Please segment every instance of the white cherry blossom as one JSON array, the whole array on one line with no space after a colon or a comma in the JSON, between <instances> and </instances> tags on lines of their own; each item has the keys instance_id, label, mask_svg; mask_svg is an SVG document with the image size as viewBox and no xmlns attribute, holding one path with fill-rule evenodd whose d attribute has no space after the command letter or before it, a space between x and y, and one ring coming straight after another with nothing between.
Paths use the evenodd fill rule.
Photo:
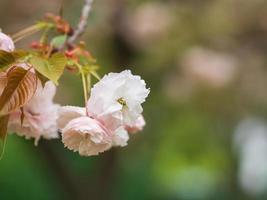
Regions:
<instances>
[{"instance_id":1,"label":"white cherry blossom","mask_svg":"<svg viewBox=\"0 0 267 200\"><path fill-rule=\"evenodd\" d=\"M105 121L110 121L111 119L117 128L122 125L128 126L132 126L143 111L141 104L144 103L146 98L149 94L150 90L146 88L146 84L144 80L142 80L140 76L132 75L131 70L126 70L120 73L110 73L102 78L99 82L95 84L91 91L91 95L88 102L87 107L88 113L97 118L102 119Z\"/></svg>"}]
</instances>

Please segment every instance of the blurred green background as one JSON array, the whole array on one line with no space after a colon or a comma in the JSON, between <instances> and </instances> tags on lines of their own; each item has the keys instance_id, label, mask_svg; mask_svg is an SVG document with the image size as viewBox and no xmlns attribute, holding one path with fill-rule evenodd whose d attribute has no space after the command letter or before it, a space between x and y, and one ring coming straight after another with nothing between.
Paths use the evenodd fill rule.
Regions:
<instances>
[{"instance_id":1,"label":"blurred green background","mask_svg":"<svg viewBox=\"0 0 267 200\"><path fill-rule=\"evenodd\" d=\"M126 148L117 148L96 157L82 157L64 148L60 140L41 141L37 148L33 143L15 135L9 135L5 156L0 163L0 200L24 199L31 200L62 199L161 200L188 200L195 199L206 200L211 199L226 200L267 199L267 90L267 1L263 0L111 0L95 0L87 29L83 39L101 67L100 74L103 75L111 71L118 72L124 69L130 69L144 78L152 91L144 106L144 114L147 124L143 132L132 136ZM4 33L12 34L42 18L45 12L58 13L61 4L61 0L0 0L0 26ZM55 100L63 105L83 105L83 99L80 79L65 72ZM82 0L64 0L64 17L74 25L79 19ZM17 47L27 47L34 36L17 44Z\"/></svg>"}]
</instances>

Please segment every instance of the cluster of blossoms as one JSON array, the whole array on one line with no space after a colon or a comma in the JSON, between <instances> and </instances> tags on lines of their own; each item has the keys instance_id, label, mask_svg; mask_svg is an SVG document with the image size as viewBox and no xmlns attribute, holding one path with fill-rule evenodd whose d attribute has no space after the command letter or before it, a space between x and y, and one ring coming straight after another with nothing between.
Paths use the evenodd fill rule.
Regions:
<instances>
[{"instance_id":1,"label":"cluster of blossoms","mask_svg":"<svg viewBox=\"0 0 267 200\"><path fill-rule=\"evenodd\" d=\"M17 134L21 136L25 136L27 139L34 138L36 146L40 138L51 139L59 137L59 132L62 137L62 141L67 148L76 152L84 156L96 155L109 149L114 146L126 146L129 139L129 133L135 133L143 129L145 122L142 113L143 110L141 105L145 100L149 93L145 83L139 76L132 75L131 71L127 70L120 73L109 73L93 86L90 96L85 107L63 106L54 103L53 99L56 93L56 87L52 81L48 81L43 85L39 79L36 79L37 82L34 94L29 99L23 106L9 113L8 132ZM0 50L11 52L15 49L12 39L8 36L0 32ZM9 77L9 71L11 71L13 66L0 72L0 95L3 94ZM22 63L15 66L21 68L28 70L32 74L37 73L26 64Z\"/></svg>"}]
</instances>

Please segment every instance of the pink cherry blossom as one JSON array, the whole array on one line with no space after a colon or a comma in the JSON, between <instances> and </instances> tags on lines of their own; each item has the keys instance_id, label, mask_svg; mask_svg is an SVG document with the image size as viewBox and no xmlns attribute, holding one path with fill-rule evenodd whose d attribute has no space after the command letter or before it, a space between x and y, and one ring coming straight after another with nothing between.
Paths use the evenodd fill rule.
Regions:
<instances>
[{"instance_id":1,"label":"pink cherry blossom","mask_svg":"<svg viewBox=\"0 0 267 200\"><path fill-rule=\"evenodd\" d=\"M62 140L65 146L71 150L75 152L77 152L78 151L80 155L84 156L88 156L97 155L100 153L105 151L111 148L111 141L109 135L108 130L107 130L96 120L86 116L82 117L79 117L71 120L62 130Z\"/></svg>"},{"instance_id":2,"label":"pink cherry blossom","mask_svg":"<svg viewBox=\"0 0 267 200\"><path fill-rule=\"evenodd\" d=\"M62 133L62 141L67 148L76 152L78 151L80 155L87 156L97 155L102 152L108 150L112 145L112 134L109 129L106 128L101 122L96 119L91 118L87 116L86 109L82 107L70 106L64 106L59 109L58 125Z\"/></svg>"},{"instance_id":3,"label":"pink cherry blossom","mask_svg":"<svg viewBox=\"0 0 267 200\"><path fill-rule=\"evenodd\" d=\"M194 47L187 52L184 57L182 61L183 70L186 76L191 79L198 82L203 83L210 87L218 88L223 87L233 81L237 73L238 69L238 64L235 58L230 55L218 52L208 49L200 47Z\"/></svg>"},{"instance_id":4,"label":"pink cherry blossom","mask_svg":"<svg viewBox=\"0 0 267 200\"><path fill-rule=\"evenodd\" d=\"M107 150L113 146L126 146L129 139L128 131L135 132L141 130L146 123L141 115L143 109L141 105L145 100L148 95L150 90L146 88L146 85L140 76L134 76L128 69L120 73L111 73L107 75L96 84L91 91L91 95L85 108L70 106L66 106L59 109L59 115L58 124L62 134L62 140L66 147L74 151L78 151L82 155L88 156L97 154Z\"/></svg>"},{"instance_id":5,"label":"pink cherry blossom","mask_svg":"<svg viewBox=\"0 0 267 200\"><path fill-rule=\"evenodd\" d=\"M97 124L97 126L99 126L104 130L105 134L105 141L108 141L109 145L105 143L109 148L112 146L126 146L129 138L127 131L121 126L118 128L114 128L113 123L114 123L113 118L102 120L95 119L92 117L87 116L86 109L82 107L68 106L64 106L59 109L59 112L58 125L60 129L64 136L67 128L65 127L70 127L69 123L73 123L72 121L82 118L82 123L88 122L88 124L87 125L91 127L93 123ZM79 146L76 142L75 146L72 146L70 141L74 141L78 142L78 137L80 140L80 144L84 144L83 140L87 140L89 138L85 137L81 137L81 135L79 129L76 130L72 130L71 134L68 135L68 141L66 141L63 137L63 143L70 149L75 151L79 151ZM89 150L92 149L90 148L95 149L97 144L91 143L95 145L91 145L83 146L83 151L89 152L94 151L92 152L97 152L94 150ZM89 118L89 120L85 120L84 118ZM85 148L89 148L86 151ZM78 124L77 126L74 127L78 127Z\"/></svg>"},{"instance_id":6,"label":"pink cherry blossom","mask_svg":"<svg viewBox=\"0 0 267 200\"><path fill-rule=\"evenodd\" d=\"M24 117L23 123L21 126L21 114L22 114L21 110L18 110L12 113L11 112L8 130L12 133L14 132L21 136L25 136L27 139L34 138L36 146L41 137L47 139L58 138L58 129L57 125L58 111L59 105L53 103L53 98L56 92L56 88L54 84L50 81L46 83L44 89L39 82L39 84L35 94L29 102L23 107Z\"/></svg>"},{"instance_id":7,"label":"pink cherry blossom","mask_svg":"<svg viewBox=\"0 0 267 200\"><path fill-rule=\"evenodd\" d=\"M146 123L144 119L143 115L140 115L133 126L126 126L126 130L131 133L136 133L143 130L144 127Z\"/></svg>"},{"instance_id":8,"label":"pink cherry blossom","mask_svg":"<svg viewBox=\"0 0 267 200\"><path fill-rule=\"evenodd\" d=\"M9 52L14 51L15 48L14 43L10 37L5 34L1 32L0 33L0 50L8 51Z\"/></svg>"}]
</instances>

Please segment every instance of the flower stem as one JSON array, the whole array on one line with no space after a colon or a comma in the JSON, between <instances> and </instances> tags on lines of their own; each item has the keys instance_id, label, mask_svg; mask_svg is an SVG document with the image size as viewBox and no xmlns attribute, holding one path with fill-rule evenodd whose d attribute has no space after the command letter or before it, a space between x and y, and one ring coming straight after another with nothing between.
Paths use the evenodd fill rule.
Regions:
<instances>
[{"instance_id":1,"label":"flower stem","mask_svg":"<svg viewBox=\"0 0 267 200\"><path fill-rule=\"evenodd\" d=\"M87 85L88 89L87 87L88 95L90 94L91 86L91 75L89 72L89 75L88 73L86 77L87 81ZM88 97L89 99L89 96Z\"/></svg>"},{"instance_id":2,"label":"flower stem","mask_svg":"<svg viewBox=\"0 0 267 200\"><path fill-rule=\"evenodd\" d=\"M85 106L86 106L88 98L88 91L86 79L85 75L82 71L81 75L82 77L83 90L84 94Z\"/></svg>"},{"instance_id":3,"label":"flower stem","mask_svg":"<svg viewBox=\"0 0 267 200\"><path fill-rule=\"evenodd\" d=\"M86 77L83 71L83 67L77 62L74 62L74 65L77 66L81 75L83 88L84 97L85 105L86 106L88 98L88 91Z\"/></svg>"},{"instance_id":4,"label":"flower stem","mask_svg":"<svg viewBox=\"0 0 267 200\"><path fill-rule=\"evenodd\" d=\"M48 33L51 28L51 26L50 28L49 26L45 28L40 40L41 45L42 44L46 44L44 43L46 42Z\"/></svg>"}]
</instances>

